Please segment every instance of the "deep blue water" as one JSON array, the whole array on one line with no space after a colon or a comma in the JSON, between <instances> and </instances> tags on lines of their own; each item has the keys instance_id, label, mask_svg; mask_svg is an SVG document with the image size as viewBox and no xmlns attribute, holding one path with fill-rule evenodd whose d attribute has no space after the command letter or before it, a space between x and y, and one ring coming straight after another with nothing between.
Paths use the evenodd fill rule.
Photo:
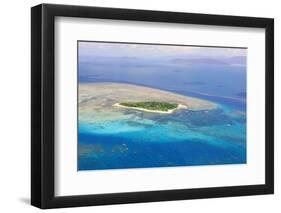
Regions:
<instances>
[{"instance_id":1,"label":"deep blue water","mask_svg":"<svg viewBox=\"0 0 281 213\"><path fill-rule=\"evenodd\" d=\"M113 82L134 84L147 86L185 95L212 101L218 104L218 108L213 110L194 111L180 110L167 116L151 113L139 113L140 121L113 121L97 125L79 122L78 163L78 170L137 168L177 166L236 164L246 163L246 68L242 66L195 64L186 66L155 61L125 63L124 61L103 59L89 62L80 62L79 67L79 83ZM135 113L132 109L126 113Z\"/></svg>"}]
</instances>

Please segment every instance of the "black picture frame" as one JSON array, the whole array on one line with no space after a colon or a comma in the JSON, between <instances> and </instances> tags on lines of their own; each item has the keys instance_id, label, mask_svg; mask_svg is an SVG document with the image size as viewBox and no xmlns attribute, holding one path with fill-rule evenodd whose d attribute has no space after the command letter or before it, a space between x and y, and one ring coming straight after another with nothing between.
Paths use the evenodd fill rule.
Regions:
<instances>
[{"instance_id":1,"label":"black picture frame","mask_svg":"<svg viewBox=\"0 0 281 213\"><path fill-rule=\"evenodd\" d=\"M270 18L265 18L230 16L186 13L140 10L95 7L42 4L31 8L31 125L31 204L42 209L54 208L99 205L114 204L148 202L205 198L215 198L219 197L270 194L274 193L274 20ZM190 24L245 27L258 28L264 28L266 33L265 64L266 103L265 170L265 184L257 185L235 186L231 186L207 188L152 191L121 193L64 196L56 197L54 194L55 185L54 154L55 148L54 144L55 140L55 110L54 59L54 21L57 16L70 17L93 18L137 21Z\"/></svg>"}]
</instances>

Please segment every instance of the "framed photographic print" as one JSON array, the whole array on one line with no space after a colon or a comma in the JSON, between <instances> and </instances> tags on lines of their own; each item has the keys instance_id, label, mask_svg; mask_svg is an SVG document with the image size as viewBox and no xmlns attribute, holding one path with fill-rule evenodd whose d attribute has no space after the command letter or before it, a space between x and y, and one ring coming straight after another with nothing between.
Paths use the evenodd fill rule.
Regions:
<instances>
[{"instance_id":1,"label":"framed photographic print","mask_svg":"<svg viewBox=\"0 0 281 213\"><path fill-rule=\"evenodd\" d=\"M190 199L264 194L272 194L274 190L274 154L273 149L274 127L274 20L269 18L261 18L137 10L43 4L31 8L32 67L32 111L31 204L41 208L52 208Z\"/></svg>"}]
</instances>

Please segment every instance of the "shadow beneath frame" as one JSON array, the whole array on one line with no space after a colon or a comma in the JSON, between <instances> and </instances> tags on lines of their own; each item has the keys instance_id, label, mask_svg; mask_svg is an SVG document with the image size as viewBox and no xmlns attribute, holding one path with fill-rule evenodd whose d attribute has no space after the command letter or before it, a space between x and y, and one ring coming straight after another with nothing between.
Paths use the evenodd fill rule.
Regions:
<instances>
[{"instance_id":1,"label":"shadow beneath frame","mask_svg":"<svg viewBox=\"0 0 281 213\"><path fill-rule=\"evenodd\" d=\"M27 205L30 205L30 199L26 197L22 197L24 198L19 198L19 201Z\"/></svg>"}]
</instances>

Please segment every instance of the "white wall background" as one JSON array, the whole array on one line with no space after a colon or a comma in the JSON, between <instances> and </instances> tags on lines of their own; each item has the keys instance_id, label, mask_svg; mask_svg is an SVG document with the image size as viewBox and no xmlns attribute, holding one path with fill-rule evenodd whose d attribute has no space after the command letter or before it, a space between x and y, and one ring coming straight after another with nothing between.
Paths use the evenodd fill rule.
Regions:
<instances>
[{"instance_id":1,"label":"white wall background","mask_svg":"<svg viewBox=\"0 0 281 213\"><path fill-rule=\"evenodd\" d=\"M29 205L30 189L30 7L43 2L35 0L23 1L19 0L1 1L0 22L1 29L0 38L0 68L1 72L0 83L0 96L1 100L0 111L1 138L0 159L0 212L39 212L40 210ZM199 0L121 0L117 1L111 0L104 1L100 0L55 0L51 1L45 0L44 3L73 4L112 7L119 7L140 9L161 10L202 13L234 15L269 17L275 18L275 114L275 172L275 195L211 199L204 199L198 200L119 205L50 210L52 212L124 212L203 212L229 213L246 212L280 212L281 206L281 170L280 166L281 158L281 131L278 131L281 126L281 75L278 71L281 67L279 60L281 53L280 39L281 35L281 3L277 0L254 1L250 0L234 0L230 1L220 0L213 0L209 1Z\"/></svg>"}]
</instances>

